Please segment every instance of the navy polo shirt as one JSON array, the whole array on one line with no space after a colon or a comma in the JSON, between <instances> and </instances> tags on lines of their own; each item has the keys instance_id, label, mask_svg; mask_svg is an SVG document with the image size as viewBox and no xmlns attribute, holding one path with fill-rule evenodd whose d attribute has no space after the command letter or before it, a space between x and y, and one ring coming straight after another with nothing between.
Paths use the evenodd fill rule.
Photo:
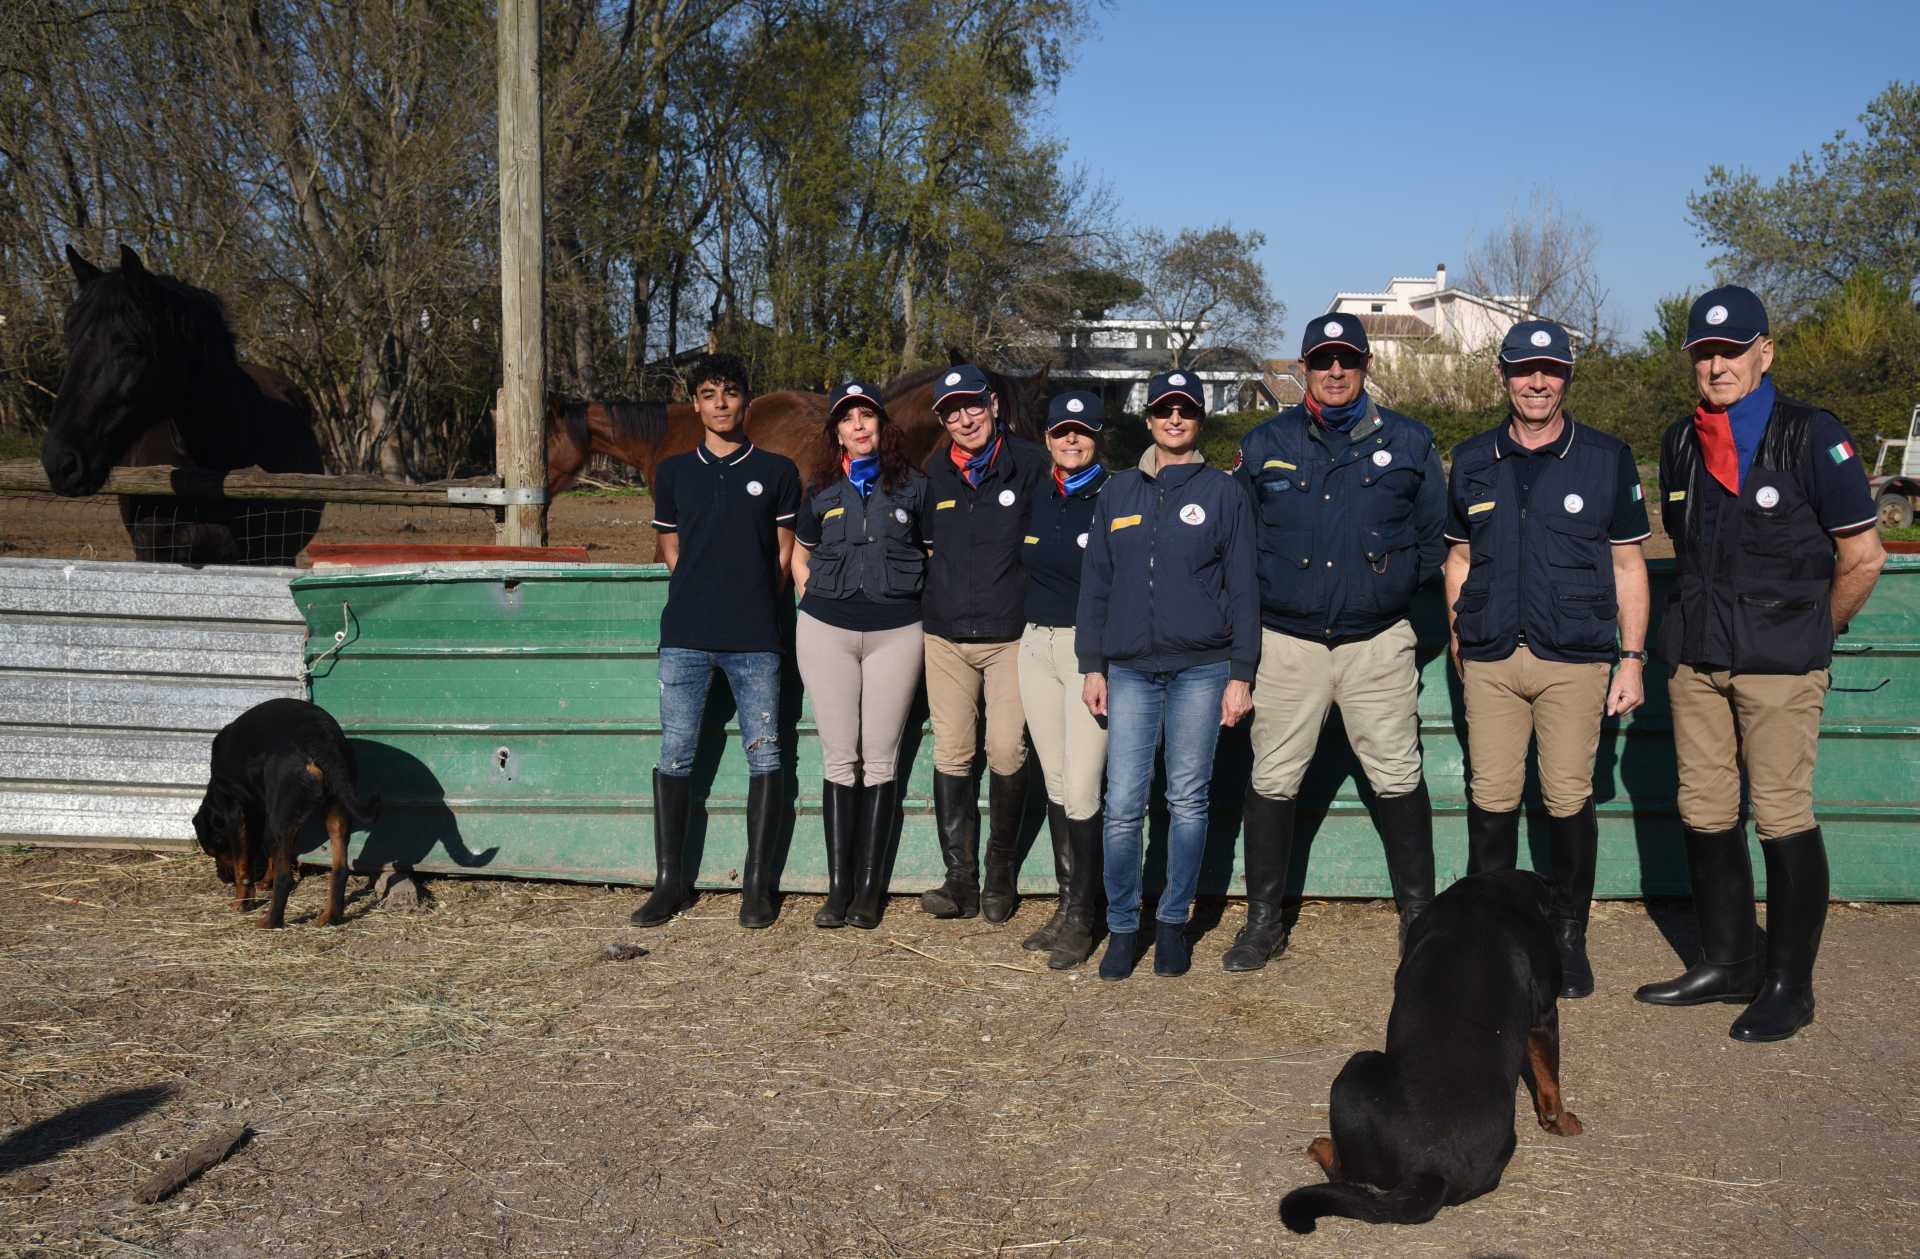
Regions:
<instances>
[{"instance_id":1,"label":"navy polo shirt","mask_svg":"<svg viewBox=\"0 0 1920 1259\"><path fill-rule=\"evenodd\" d=\"M1076 623L1083 561L1087 548L1098 496L1113 474L1104 471L1071 495L1065 494L1055 477L1030 499L1027 533L1023 537L1023 566L1026 577L1025 613L1028 623L1050 627L1070 627Z\"/></svg>"},{"instance_id":2,"label":"navy polo shirt","mask_svg":"<svg viewBox=\"0 0 1920 1259\"><path fill-rule=\"evenodd\" d=\"M1642 485L1630 446L1621 446L1610 491L1615 501L1607 536L1612 543L1623 544L1645 540L1651 531ZM1572 416L1566 415L1560 439L1532 451L1511 439L1510 422L1502 424L1491 436L1496 460L1516 458L1516 476L1522 508L1529 504L1532 488L1548 458L1563 458L1574 442L1577 425ZM1448 542L1466 544L1470 538L1466 497L1457 492L1450 492L1448 523L1444 533Z\"/></svg>"},{"instance_id":3,"label":"navy polo shirt","mask_svg":"<svg viewBox=\"0 0 1920 1259\"><path fill-rule=\"evenodd\" d=\"M660 646L716 652L771 652L781 650L778 605L786 581L780 569L778 529L793 527L801 496L800 478L793 461L748 444L724 459L709 453L704 445L661 462L654 473L655 530L678 535L680 549L660 623Z\"/></svg>"}]
</instances>

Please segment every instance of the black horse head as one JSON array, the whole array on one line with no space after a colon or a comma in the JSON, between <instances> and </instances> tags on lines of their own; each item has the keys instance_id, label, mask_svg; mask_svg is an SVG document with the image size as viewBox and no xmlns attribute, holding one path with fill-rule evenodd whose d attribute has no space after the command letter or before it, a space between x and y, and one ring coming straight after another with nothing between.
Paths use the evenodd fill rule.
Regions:
<instances>
[{"instance_id":1,"label":"black horse head","mask_svg":"<svg viewBox=\"0 0 1920 1259\"><path fill-rule=\"evenodd\" d=\"M102 272L68 245L66 255L80 288L65 320L68 362L42 449L42 462L54 491L80 497L98 491L116 461L141 433L166 417L181 419L182 404L200 383L228 378L237 368L233 339L218 297L170 277L148 272L134 250L122 245L120 268Z\"/></svg>"},{"instance_id":2,"label":"black horse head","mask_svg":"<svg viewBox=\"0 0 1920 1259\"><path fill-rule=\"evenodd\" d=\"M1038 370L1023 376L1008 375L989 369L987 373L991 384L1001 401L1001 421L1007 429L1019 436L1039 441L1044 435L1044 422L1050 382L1050 362L1042 364Z\"/></svg>"}]
</instances>

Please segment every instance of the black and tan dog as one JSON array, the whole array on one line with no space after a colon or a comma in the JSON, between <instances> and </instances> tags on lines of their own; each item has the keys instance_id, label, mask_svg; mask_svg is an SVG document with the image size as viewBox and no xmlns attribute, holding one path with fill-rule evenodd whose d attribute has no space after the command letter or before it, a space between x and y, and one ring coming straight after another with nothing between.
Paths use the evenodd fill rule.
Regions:
<instances>
[{"instance_id":1,"label":"black and tan dog","mask_svg":"<svg viewBox=\"0 0 1920 1259\"><path fill-rule=\"evenodd\" d=\"M1563 1105L1560 1087L1557 1004L1562 968L1548 915L1552 893L1546 881L1527 871L1501 871L1470 876L1454 883L1413 923L1398 973L1384 1051L1354 1054L1331 1086L1330 1137L1316 1138L1306 1150L1331 1182L1294 1189L1280 1202L1280 1217L1293 1232L1312 1232L1319 1216L1344 1216L1370 1222L1423 1223L1445 1206L1462 1203L1495 1189L1516 1146L1513 1101L1517 1078L1529 1087L1540 1126L1555 1135L1579 1136L1582 1124Z\"/></svg>"},{"instance_id":2,"label":"black and tan dog","mask_svg":"<svg viewBox=\"0 0 1920 1259\"><path fill-rule=\"evenodd\" d=\"M256 887L271 884L271 902L260 926L280 928L296 871L299 836L308 818L324 804L331 863L328 902L316 925L333 923L343 917L348 830L371 826L378 814L378 800L358 801L354 759L338 722L317 706L295 699L274 699L251 708L219 732L213 741L211 778L202 803L193 820L200 847L216 859L222 881L234 884L234 911L246 910Z\"/></svg>"}]
</instances>

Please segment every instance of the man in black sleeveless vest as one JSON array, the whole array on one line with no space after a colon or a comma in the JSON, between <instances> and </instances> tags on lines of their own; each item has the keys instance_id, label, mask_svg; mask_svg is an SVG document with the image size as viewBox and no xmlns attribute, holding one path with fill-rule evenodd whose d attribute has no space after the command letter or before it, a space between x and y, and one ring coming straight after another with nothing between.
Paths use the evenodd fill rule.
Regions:
<instances>
[{"instance_id":1,"label":"man in black sleeveless vest","mask_svg":"<svg viewBox=\"0 0 1920 1259\"><path fill-rule=\"evenodd\" d=\"M1663 519L1677 551L1678 575L1664 607L1658 650L1673 670L1669 684L1679 781L1679 798L1703 959L1674 981L1643 986L1635 996L1652 1004L1749 1003L1730 1031L1740 1041L1787 1039L1814 1018L1812 972L1827 909L1828 869L1823 839L1812 813L1812 777L1834 639L1869 597L1885 558L1863 469L1846 428L1832 414L1778 394L1768 374L1775 351L1764 306L1750 290L1731 285L1704 294L1691 308L1687 338L1701 403L1693 416L1672 424L1663 438L1660 473ZM1739 813L1742 767L1766 866L1768 908L1764 958L1760 954L1750 860Z\"/></svg>"}]
</instances>

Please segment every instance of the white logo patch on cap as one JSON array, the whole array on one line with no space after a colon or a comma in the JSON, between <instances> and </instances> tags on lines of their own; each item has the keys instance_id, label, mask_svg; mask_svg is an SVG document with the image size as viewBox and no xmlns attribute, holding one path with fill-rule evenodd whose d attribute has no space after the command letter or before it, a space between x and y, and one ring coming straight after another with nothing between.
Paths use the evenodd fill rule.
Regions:
<instances>
[{"instance_id":1,"label":"white logo patch on cap","mask_svg":"<svg viewBox=\"0 0 1920 1259\"><path fill-rule=\"evenodd\" d=\"M1017 498L1013 490L1002 490L998 497L999 505L1006 506L1012 506Z\"/></svg>"},{"instance_id":2,"label":"white logo patch on cap","mask_svg":"<svg viewBox=\"0 0 1920 1259\"><path fill-rule=\"evenodd\" d=\"M1078 545L1081 549L1085 549L1088 544L1088 539L1089 535L1084 531L1078 535L1076 540Z\"/></svg>"},{"instance_id":3,"label":"white logo patch on cap","mask_svg":"<svg viewBox=\"0 0 1920 1259\"><path fill-rule=\"evenodd\" d=\"M745 488L748 494L756 497L762 495L764 488L763 484L755 479L747 483Z\"/></svg>"},{"instance_id":4,"label":"white logo patch on cap","mask_svg":"<svg viewBox=\"0 0 1920 1259\"><path fill-rule=\"evenodd\" d=\"M1780 498L1778 489L1770 485L1760 487L1756 493L1756 502L1761 508L1770 509L1778 505Z\"/></svg>"},{"instance_id":5,"label":"white logo patch on cap","mask_svg":"<svg viewBox=\"0 0 1920 1259\"><path fill-rule=\"evenodd\" d=\"M1081 399L1073 398L1066 401L1065 408L1068 412L1077 414L1085 410L1085 404Z\"/></svg>"},{"instance_id":6,"label":"white logo patch on cap","mask_svg":"<svg viewBox=\"0 0 1920 1259\"><path fill-rule=\"evenodd\" d=\"M1180 373L1174 373L1168 377L1168 383L1173 386L1184 386L1187 382L1186 377Z\"/></svg>"},{"instance_id":7,"label":"white logo patch on cap","mask_svg":"<svg viewBox=\"0 0 1920 1259\"><path fill-rule=\"evenodd\" d=\"M944 379L944 384L948 386L958 385L962 379L961 373L957 372L950 372Z\"/></svg>"},{"instance_id":8,"label":"white logo patch on cap","mask_svg":"<svg viewBox=\"0 0 1920 1259\"><path fill-rule=\"evenodd\" d=\"M849 396L858 396L864 394L864 387L857 383L851 383L845 386L845 394Z\"/></svg>"},{"instance_id":9,"label":"white logo patch on cap","mask_svg":"<svg viewBox=\"0 0 1920 1259\"><path fill-rule=\"evenodd\" d=\"M1563 501L1563 505L1566 511L1571 514L1576 514L1584 509L1584 499L1579 494L1568 494Z\"/></svg>"},{"instance_id":10,"label":"white logo patch on cap","mask_svg":"<svg viewBox=\"0 0 1920 1259\"><path fill-rule=\"evenodd\" d=\"M1393 456L1389 451L1382 449L1374 452L1371 458L1375 466L1383 468L1387 467L1392 461Z\"/></svg>"},{"instance_id":11,"label":"white logo patch on cap","mask_svg":"<svg viewBox=\"0 0 1920 1259\"><path fill-rule=\"evenodd\" d=\"M1729 313L1726 307L1722 305L1715 305L1706 312L1705 319L1706 324L1717 326L1724 323L1729 318Z\"/></svg>"},{"instance_id":12,"label":"white logo patch on cap","mask_svg":"<svg viewBox=\"0 0 1920 1259\"><path fill-rule=\"evenodd\" d=\"M897 521L902 524L908 523L909 519L909 513L903 508L896 508L894 515Z\"/></svg>"},{"instance_id":13,"label":"white logo patch on cap","mask_svg":"<svg viewBox=\"0 0 1920 1259\"><path fill-rule=\"evenodd\" d=\"M1533 332L1529 340L1533 346L1543 348L1549 346L1553 340L1550 333L1543 329Z\"/></svg>"},{"instance_id":14,"label":"white logo patch on cap","mask_svg":"<svg viewBox=\"0 0 1920 1259\"><path fill-rule=\"evenodd\" d=\"M1341 335L1344 331L1343 325L1336 321L1329 321L1324 326L1323 335L1333 337Z\"/></svg>"},{"instance_id":15,"label":"white logo patch on cap","mask_svg":"<svg viewBox=\"0 0 1920 1259\"><path fill-rule=\"evenodd\" d=\"M1196 503L1190 503L1183 506L1178 513L1180 519L1189 525L1196 526L1204 523L1207 517L1206 513L1203 507Z\"/></svg>"}]
</instances>

